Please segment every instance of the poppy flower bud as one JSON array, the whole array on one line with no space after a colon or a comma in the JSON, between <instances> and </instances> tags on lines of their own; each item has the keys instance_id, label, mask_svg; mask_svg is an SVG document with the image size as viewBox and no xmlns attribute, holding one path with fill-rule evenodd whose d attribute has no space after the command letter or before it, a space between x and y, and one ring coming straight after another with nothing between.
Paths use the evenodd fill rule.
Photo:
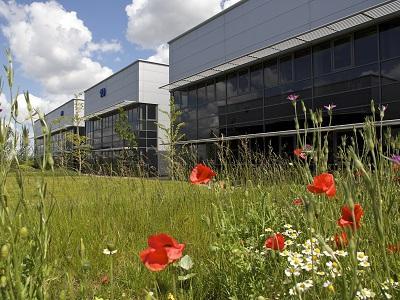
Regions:
<instances>
[{"instance_id":1,"label":"poppy flower bud","mask_svg":"<svg viewBox=\"0 0 400 300\"><path fill-rule=\"evenodd\" d=\"M84 271L88 271L90 268L91 267L90 264L89 260L85 259L84 259L81 264L82 264L82 268Z\"/></svg>"},{"instance_id":2,"label":"poppy flower bud","mask_svg":"<svg viewBox=\"0 0 400 300\"><path fill-rule=\"evenodd\" d=\"M6 244L5 244L1 247L1 251L0 251L2 259L3 258L7 258L9 254L9 250L10 250L8 245Z\"/></svg>"},{"instance_id":3,"label":"poppy flower bud","mask_svg":"<svg viewBox=\"0 0 400 300\"><path fill-rule=\"evenodd\" d=\"M7 284L7 280L6 276L1 276L0 279L0 288L5 288Z\"/></svg>"},{"instance_id":4,"label":"poppy flower bud","mask_svg":"<svg viewBox=\"0 0 400 300\"><path fill-rule=\"evenodd\" d=\"M107 249L111 252L112 252L116 249L114 244L112 243L108 243L107 245Z\"/></svg>"},{"instance_id":5,"label":"poppy flower bud","mask_svg":"<svg viewBox=\"0 0 400 300\"><path fill-rule=\"evenodd\" d=\"M24 239L28 237L29 236L29 232L27 228L28 227L23 226L25 227L21 227L19 231L19 233L21 237L22 238Z\"/></svg>"}]
</instances>

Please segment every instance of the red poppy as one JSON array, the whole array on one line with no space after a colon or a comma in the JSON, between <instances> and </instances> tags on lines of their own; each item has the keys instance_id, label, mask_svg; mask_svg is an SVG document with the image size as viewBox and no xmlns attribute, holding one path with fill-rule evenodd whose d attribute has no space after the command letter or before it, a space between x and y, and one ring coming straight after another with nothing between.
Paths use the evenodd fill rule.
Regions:
<instances>
[{"instance_id":1,"label":"red poppy","mask_svg":"<svg viewBox=\"0 0 400 300\"><path fill-rule=\"evenodd\" d=\"M400 252L400 243L396 244L389 244L387 247L387 251L390 253L395 253Z\"/></svg>"},{"instance_id":2,"label":"red poppy","mask_svg":"<svg viewBox=\"0 0 400 300\"><path fill-rule=\"evenodd\" d=\"M185 247L185 244L179 244L175 239L170 236L166 234L159 234L148 237L148 248L140 252L140 257L142 261L149 270L154 271L160 271L164 269L171 263L181 258L183 251Z\"/></svg>"},{"instance_id":3,"label":"red poppy","mask_svg":"<svg viewBox=\"0 0 400 300\"><path fill-rule=\"evenodd\" d=\"M342 249L348 246L349 241L348 241L346 232L342 231L340 235L338 234L337 233L334 237L335 244L338 249Z\"/></svg>"},{"instance_id":4,"label":"red poppy","mask_svg":"<svg viewBox=\"0 0 400 300\"><path fill-rule=\"evenodd\" d=\"M193 184L207 184L216 174L212 169L202 164L197 164L193 169L190 175L190 182Z\"/></svg>"},{"instance_id":5,"label":"red poppy","mask_svg":"<svg viewBox=\"0 0 400 300\"><path fill-rule=\"evenodd\" d=\"M342 207L342 215L340 219L338 221L338 225L341 227L350 227L353 229L358 229L360 226L360 221L364 213L363 209L360 204L359 205L358 203L354 205L353 211L347 206L346 205ZM354 214L354 219L353 216L353 212Z\"/></svg>"},{"instance_id":6,"label":"red poppy","mask_svg":"<svg viewBox=\"0 0 400 300\"><path fill-rule=\"evenodd\" d=\"M299 206L300 206L304 204L304 201L300 198L296 198L298 199L294 199L292 203L294 204L292 205Z\"/></svg>"},{"instance_id":7,"label":"red poppy","mask_svg":"<svg viewBox=\"0 0 400 300\"><path fill-rule=\"evenodd\" d=\"M334 178L335 177L331 174L327 173L323 173L313 178L313 183L308 185L307 188L310 192L317 194L324 193L329 197L334 197L336 194L336 188Z\"/></svg>"},{"instance_id":8,"label":"red poppy","mask_svg":"<svg viewBox=\"0 0 400 300\"><path fill-rule=\"evenodd\" d=\"M279 233L278 233L271 236L265 241L265 247L268 249L277 250L282 251L285 247L285 239L283 235Z\"/></svg>"},{"instance_id":9,"label":"red poppy","mask_svg":"<svg viewBox=\"0 0 400 300\"><path fill-rule=\"evenodd\" d=\"M295 155L300 158L302 159L306 159L306 154L304 153L302 148L298 148L294 150L294 155Z\"/></svg>"},{"instance_id":10,"label":"red poppy","mask_svg":"<svg viewBox=\"0 0 400 300\"><path fill-rule=\"evenodd\" d=\"M101 284L104 285L108 285L110 282L110 280L108 276L106 275L105 275L101 277Z\"/></svg>"}]
</instances>

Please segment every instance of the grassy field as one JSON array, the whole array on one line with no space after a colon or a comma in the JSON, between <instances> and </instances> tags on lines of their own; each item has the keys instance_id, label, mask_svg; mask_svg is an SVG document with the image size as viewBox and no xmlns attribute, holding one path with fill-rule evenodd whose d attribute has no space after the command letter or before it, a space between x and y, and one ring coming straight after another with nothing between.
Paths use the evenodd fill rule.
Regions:
<instances>
[{"instance_id":1,"label":"grassy field","mask_svg":"<svg viewBox=\"0 0 400 300\"><path fill-rule=\"evenodd\" d=\"M50 298L79 299L109 298L122 299L216 299L279 299L283 298L320 299L353 299L357 291L367 288L379 299L400 297L397 283L383 283L387 280L396 282L400 269L400 253L388 253L386 258L382 251L386 248L376 231L373 210L373 201L366 191L366 186L358 176L347 178L335 173L338 194L333 199L309 193L299 178L273 184L253 181L238 185L215 182L210 188L192 185L186 182L177 182L143 179L110 178L91 176L65 176L59 171L56 175L46 174L45 180L48 184L47 206L54 205L49 225L51 237L49 256L51 268L47 284ZM197 274L193 278L183 282L178 281L178 276L185 273L174 265L157 274L145 269L137 254L146 247L147 236L161 232L170 234L186 246L184 254L189 254L195 264L190 272ZM353 201L362 204L365 214L362 219L360 228L345 252L339 250L330 239L339 231L337 224L346 197L343 184L350 188ZM395 180L386 182L382 187L384 195L384 230L387 244L395 244L400 241L399 202L399 184ZM35 207L38 197L37 191L38 173L27 173L24 180L28 212L22 224L29 229L38 223L29 215L36 216ZM267 251L263 243L274 232L284 233L286 237L286 252ZM307 253L307 239L320 238L312 248L326 254L318 255L318 262L309 270L306 263L307 257L313 257L313 252ZM290 270L290 253L300 253L303 262L298 276L286 274L285 270ZM308 210L302 205L293 205L294 198L314 199L313 219L307 216ZM10 175L6 189L11 198L17 199L19 191L15 177ZM366 267L360 266L361 260L353 259L352 252L364 252L368 257ZM119 252L112 256L104 255L103 251L111 242ZM83 263L79 253L81 238L85 246L88 263ZM303 291L291 296L290 289L301 282L306 283ZM110 263L113 259L113 283L101 282L104 276L110 277ZM327 254L331 247L334 252L335 259ZM312 287L307 287L307 280L312 280ZM385 269L386 259L389 269Z\"/></svg>"}]
</instances>

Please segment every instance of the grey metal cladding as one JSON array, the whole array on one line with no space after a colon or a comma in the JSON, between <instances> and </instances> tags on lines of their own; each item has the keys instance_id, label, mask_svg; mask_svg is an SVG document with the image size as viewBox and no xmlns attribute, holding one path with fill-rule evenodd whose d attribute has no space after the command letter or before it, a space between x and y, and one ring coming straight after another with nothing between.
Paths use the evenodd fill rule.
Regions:
<instances>
[{"instance_id":1,"label":"grey metal cladding","mask_svg":"<svg viewBox=\"0 0 400 300\"><path fill-rule=\"evenodd\" d=\"M381 3L389 2L381 0L247 0L198 27L183 34L170 42L170 82L192 75L206 69L225 62L250 52L335 21Z\"/></svg>"},{"instance_id":2,"label":"grey metal cladding","mask_svg":"<svg viewBox=\"0 0 400 300\"><path fill-rule=\"evenodd\" d=\"M131 101L138 101L139 97L139 64L135 63L117 73L110 76L110 77L85 91L85 115L89 115L91 114L112 106L126 100ZM102 98L99 91L104 87L106 90L106 95Z\"/></svg>"}]
</instances>

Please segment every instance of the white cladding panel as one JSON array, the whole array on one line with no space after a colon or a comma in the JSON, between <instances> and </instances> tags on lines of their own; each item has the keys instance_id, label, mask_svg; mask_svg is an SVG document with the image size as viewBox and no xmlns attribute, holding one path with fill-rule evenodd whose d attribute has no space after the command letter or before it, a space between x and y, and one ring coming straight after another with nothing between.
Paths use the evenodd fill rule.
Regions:
<instances>
[{"instance_id":1,"label":"white cladding panel","mask_svg":"<svg viewBox=\"0 0 400 300\"><path fill-rule=\"evenodd\" d=\"M203 70L228 61L237 57L319 27L376 5L388 2L387 0L277 0L245 0L215 18L171 41L170 46L170 82L195 74Z\"/></svg>"},{"instance_id":2,"label":"white cladding panel","mask_svg":"<svg viewBox=\"0 0 400 300\"><path fill-rule=\"evenodd\" d=\"M52 133L60 129L73 126L84 126L84 120L83 122L84 112L84 100L78 99L72 99L64 104L45 115L45 120ZM35 136L42 136L42 130L40 122L38 120L34 122L34 132Z\"/></svg>"},{"instance_id":3,"label":"white cladding panel","mask_svg":"<svg viewBox=\"0 0 400 300\"><path fill-rule=\"evenodd\" d=\"M169 109L169 101L170 95L169 91L158 88L169 82L169 70L168 66L148 63L144 62L140 62L139 67L140 65L139 73L140 71L139 82L139 96L140 102L146 103L157 104L158 106L158 122L168 127L169 121L167 115L162 111L167 112ZM165 147L162 145L166 138L160 129L158 132L158 150L163 151Z\"/></svg>"}]
</instances>

